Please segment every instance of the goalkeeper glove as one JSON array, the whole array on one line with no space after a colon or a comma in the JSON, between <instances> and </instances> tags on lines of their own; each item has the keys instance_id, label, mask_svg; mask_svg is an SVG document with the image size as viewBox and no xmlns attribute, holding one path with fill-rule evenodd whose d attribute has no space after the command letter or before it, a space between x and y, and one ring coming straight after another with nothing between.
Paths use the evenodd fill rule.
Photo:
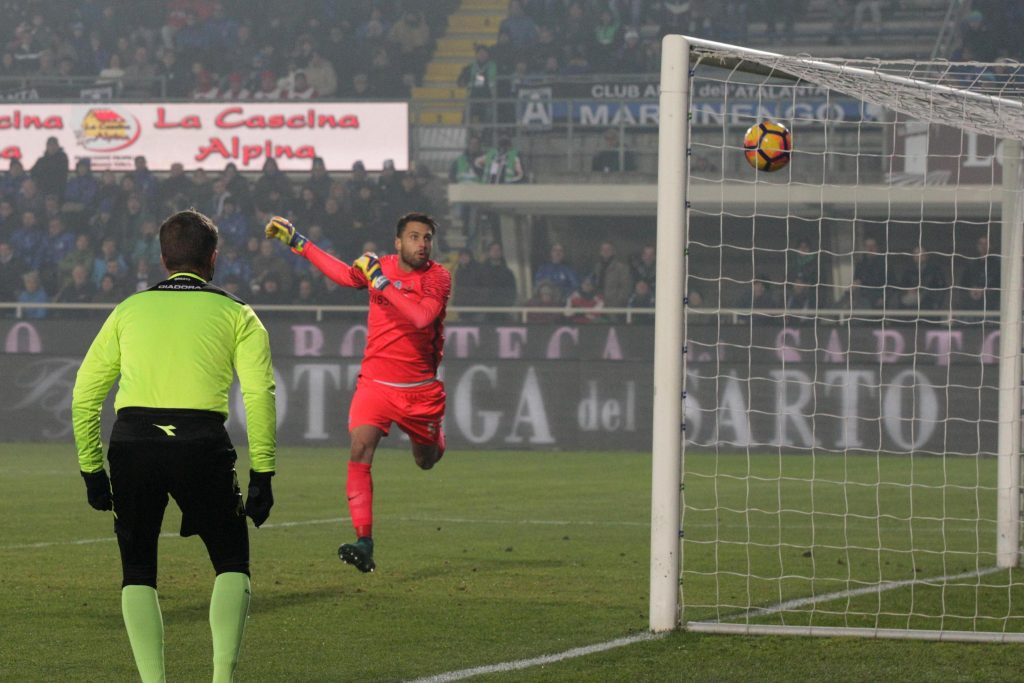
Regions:
<instances>
[{"instance_id":1,"label":"goalkeeper glove","mask_svg":"<svg viewBox=\"0 0 1024 683\"><path fill-rule=\"evenodd\" d=\"M383 274L378 257L373 252L366 252L352 264L365 276L368 285L374 289L380 291L390 285L390 280Z\"/></svg>"},{"instance_id":2,"label":"goalkeeper glove","mask_svg":"<svg viewBox=\"0 0 1024 683\"><path fill-rule=\"evenodd\" d=\"M265 225L265 236L269 239L276 238L291 248L293 252L301 255L308 243L308 239L297 231L294 225L284 218L279 216L275 216Z\"/></svg>"},{"instance_id":3,"label":"goalkeeper glove","mask_svg":"<svg viewBox=\"0 0 1024 683\"><path fill-rule=\"evenodd\" d=\"M103 468L95 472L80 472L83 478L87 489L87 499L90 506L96 510L103 511L113 510L111 486L107 473Z\"/></svg>"},{"instance_id":4,"label":"goalkeeper glove","mask_svg":"<svg viewBox=\"0 0 1024 683\"><path fill-rule=\"evenodd\" d=\"M268 518L274 503L271 482L274 472L257 472L250 470L248 490L248 495L245 505L245 512L252 520L258 529Z\"/></svg>"}]
</instances>

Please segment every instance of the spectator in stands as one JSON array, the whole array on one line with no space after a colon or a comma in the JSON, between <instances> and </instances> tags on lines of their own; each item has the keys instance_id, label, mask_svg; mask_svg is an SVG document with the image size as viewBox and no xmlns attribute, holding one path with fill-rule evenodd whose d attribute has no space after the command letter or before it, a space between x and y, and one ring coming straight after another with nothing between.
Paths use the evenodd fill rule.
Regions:
<instances>
[{"instance_id":1,"label":"spectator in stands","mask_svg":"<svg viewBox=\"0 0 1024 683\"><path fill-rule=\"evenodd\" d=\"M250 233L249 223L241 208L230 194L222 201L220 213L215 215L215 222L218 227L221 241L221 249L228 244L241 248L247 239Z\"/></svg>"},{"instance_id":2,"label":"spectator in stands","mask_svg":"<svg viewBox=\"0 0 1024 683\"><path fill-rule=\"evenodd\" d=\"M579 278L576 272L566 261L565 247L560 243L553 243L550 249L548 262L541 264L534 276L534 286L536 290L542 282L547 282L553 287L555 296L560 303L565 302L573 291L579 288Z\"/></svg>"},{"instance_id":3,"label":"spectator in stands","mask_svg":"<svg viewBox=\"0 0 1024 683\"><path fill-rule=\"evenodd\" d=\"M769 309L777 309L783 307L781 303L766 274L758 274L751 283L749 289L740 295L735 305L736 309L755 311ZM740 321L751 319L756 323L767 323L771 321L771 316L755 314L751 316L739 316Z\"/></svg>"},{"instance_id":4,"label":"spectator in stands","mask_svg":"<svg viewBox=\"0 0 1024 683\"><path fill-rule=\"evenodd\" d=\"M113 88L114 93L120 95L123 84L122 80L125 76L125 71L122 65L122 57L116 52L109 55L107 65L100 71L97 77L96 85L109 85Z\"/></svg>"},{"instance_id":5,"label":"spectator in stands","mask_svg":"<svg viewBox=\"0 0 1024 683\"><path fill-rule=\"evenodd\" d=\"M309 177L304 184L303 188L308 188L312 190L318 201L323 202L329 194L332 181L322 157L315 157L312 161Z\"/></svg>"},{"instance_id":6,"label":"spectator in stands","mask_svg":"<svg viewBox=\"0 0 1024 683\"><path fill-rule=\"evenodd\" d=\"M595 172L633 172L637 170L636 154L631 150L625 149L621 142L618 129L610 128L605 131L603 138L605 148L597 153L592 159L591 170Z\"/></svg>"},{"instance_id":7,"label":"spectator in stands","mask_svg":"<svg viewBox=\"0 0 1024 683\"><path fill-rule=\"evenodd\" d=\"M484 266L476 260L471 250L466 248L458 249L458 258L452 270L453 283L452 288L452 306L459 307L484 306L486 299ZM484 319L483 313L459 313L459 319L472 322L478 322Z\"/></svg>"},{"instance_id":8,"label":"spectator in stands","mask_svg":"<svg viewBox=\"0 0 1024 683\"><path fill-rule=\"evenodd\" d=\"M280 195L291 195L293 191L291 183L286 175L280 171L278 163L274 157L268 157L263 164L261 174L255 183L254 190L254 194L257 198L267 196L272 190L276 190Z\"/></svg>"},{"instance_id":9,"label":"spectator in stands","mask_svg":"<svg viewBox=\"0 0 1024 683\"><path fill-rule=\"evenodd\" d=\"M102 239L99 255L94 260L92 268L92 281L98 286L104 274L109 273L117 279L119 283L128 271L127 264L119 251L117 239L111 235Z\"/></svg>"},{"instance_id":10,"label":"spectator in stands","mask_svg":"<svg viewBox=\"0 0 1024 683\"><path fill-rule=\"evenodd\" d=\"M801 276L798 276L787 283L788 294L785 307L787 312L786 325L806 323L811 320L818 305L817 289Z\"/></svg>"},{"instance_id":11,"label":"spectator in stands","mask_svg":"<svg viewBox=\"0 0 1024 683\"><path fill-rule=\"evenodd\" d=\"M150 89L153 85L151 81L157 77L157 65L151 61L149 50L144 46L137 46L134 50L132 60L124 66L124 76L126 83L126 95L130 94L144 97L151 95Z\"/></svg>"},{"instance_id":12,"label":"spectator in stands","mask_svg":"<svg viewBox=\"0 0 1024 683\"><path fill-rule=\"evenodd\" d=\"M298 101L310 100L318 98L319 94L309 83L305 71L296 71L292 76L290 86L285 95L284 99Z\"/></svg>"},{"instance_id":13,"label":"spectator in stands","mask_svg":"<svg viewBox=\"0 0 1024 683\"><path fill-rule=\"evenodd\" d=\"M995 36L995 31L985 15L979 9L973 9L966 16L960 30L960 46L954 53L954 58L962 61L975 60L985 62L993 60L998 55L996 51L999 43Z\"/></svg>"},{"instance_id":14,"label":"spectator in stands","mask_svg":"<svg viewBox=\"0 0 1024 683\"><path fill-rule=\"evenodd\" d=\"M401 175L396 171L394 161L388 158L383 163L382 171L376 181L376 195L382 203L382 213L393 213L401 207Z\"/></svg>"},{"instance_id":15,"label":"spectator in stands","mask_svg":"<svg viewBox=\"0 0 1024 683\"><path fill-rule=\"evenodd\" d=\"M43 287L38 272L34 270L29 270L22 275L22 286L15 298L18 303L47 303L51 300ZM44 308L24 308L21 316L28 319L41 319L47 317L48 311Z\"/></svg>"},{"instance_id":16,"label":"spectator in stands","mask_svg":"<svg viewBox=\"0 0 1024 683\"><path fill-rule=\"evenodd\" d=\"M787 276L789 280L801 279L805 282L816 287L819 283L819 254L812 251L810 239L800 237L795 248L789 251L787 266Z\"/></svg>"},{"instance_id":17,"label":"spectator in stands","mask_svg":"<svg viewBox=\"0 0 1024 683\"><path fill-rule=\"evenodd\" d=\"M852 288L852 304L854 308L863 309L873 309L881 307L885 293L887 273L886 258L883 254L879 253L879 248L876 238L868 237L863 240L862 252L855 257Z\"/></svg>"},{"instance_id":18,"label":"spectator in stands","mask_svg":"<svg viewBox=\"0 0 1024 683\"><path fill-rule=\"evenodd\" d=\"M594 29L591 46L591 56L590 61L595 71L602 73L614 72L616 53L620 43L619 36L621 25L610 8L605 8L600 11L598 21Z\"/></svg>"},{"instance_id":19,"label":"spectator in stands","mask_svg":"<svg viewBox=\"0 0 1024 683\"><path fill-rule=\"evenodd\" d=\"M226 164L221 176L224 181L226 190L236 199L243 210L249 210L251 207L251 187L248 180L240 174L236 166L232 161Z\"/></svg>"},{"instance_id":20,"label":"spectator in stands","mask_svg":"<svg viewBox=\"0 0 1024 683\"><path fill-rule=\"evenodd\" d=\"M184 98L190 90L190 79L187 69L180 63L174 50L165 48L160 57L160 63L157 69L157 75L162 81L165 95L170 98Z\"/></svg>"},{"instance_id":21,"label":"spectator in stands","mask_svg":"<svg viewBox=\"0 0 1024 683\"><path fill-rule=\"evenodd\" d=\"M639 253L635 254L631 260L631 273L634 281L643 280L647 282L652 292L656 290L656 249L654 245L644 245L641 249Z\"/></svg>"},{"instance_id":22,"label":"spectator in stands","mask_svg":"<svg viewBox=\"0 0 1024 683\"><path fill-rule=\"evenodd\" d=\"M523 165L518 150L511 145L511 139L503 134L498 141L498 145L487 150L484 155L477 158L473 164L481 171L483 182L489 184L499 184L516 183L522 181L524 177Z\"/></svg>"},{"instance_id":23,"label":"spectator in stands","mask_svg":"<svg viewBox=\"0 0 1024 683\"><path fill-rule=\"evenodd\" d=\"M562 53L562 46L557 39L554 30L549 26L544 25L539 28L539 34L536 43L529 48L529 59L528 63L530 72L539 72L544 70L544 66L550 58L558 60Z\"/></svg>"},{"instance_id":24,"label":"spectator in stands","mask_svg":"<svg viewBox=\"0 0 1024 683\"><path fill-rule=\"evenodd\" d=\"M94 210L99 187L99 183L91 171L91 161L87 158L83 158L76 163L74 175L68 180L64 195L65 200L62 209L72 221L82 220Z\"/></svg>"},{"instance_id":25,"label":"spectator in stands","mask_svg":"<svg viewBox=\"0 0 1024 683\"><path fill-rule=\"evenodd\" d=\"M417 174L411 170L400 175L399 185L393 198L394 204L402 213L413 210L429 214L433 212L433 208L429 199L424 193L417 181Z\"/></svg>"},{"instance_id":26,"label":"spectator in stands","mask_svg":"<svg viewBox=\"0 0 1024 683\"><path fill-rule=\"evenodd\" d=\"M36 270L40 262L40 251L43 245L43 232L37 221L37 214L33 211L22 212L20 225L13 230L9 238L10 244L29 269Z\"/></svg>"},{"instance_id":27,"label":"spectator in stands","mask_svg":"<svg viewBox=\"0 0 1024 683\"><path fill-rule=\"evenodd\" d=\"M11 159L9 163L9 167L7 172L0 183L0 194L5 197L14 200L19 194L23 183L30 178L25 171L24 167L21 161L17 159Z\"/></svg>"},{"instance_id":28,"label":"spectator in stands","mask_svg":"<svg viewBox=\"0 0 1024 683\"><path fill-rule=\"evenodd\" d=\"M116 277L111 274L104 274L93 298L93 303L118 303L125 297L119 288L119 284Z\"/></svg>"},{"instance_id":29,"label":"spectator in stands","mask_svg":"<svg viewBox=\"0 0 1024 683\"><path fill-rule=\"evenodd\" d=\"M557 323L565 319L561 310L563 302L554 285L547 281L541 281L535 287L533 296L526 302L526 306L531 307L552 308L552 312L527 312L526 322L536 324L546 324Z\"/></svg>"},{"instance_id":30,"label":"spectator in stands","mask_svg":"<svg viewBox=\"0 0 1024 683\"><path fill-rule=\"evenodd\" d=\"M70 280L72 270L78 265L84 266L88 272L91 272L96 256L89 233L82 232L76 236L74 248L64 256L58 265L58 271L59 281L61 285Z\"/></svg>"},{"instance_id":31,"label":"spectator in stands","mask_svg":"<svg viewBox=\"0 0 1024 683\"><path fill-rule=\"evenodd\" d=\"M219 92L218 99L226 101L243 101L251 99L252 94L245 84L245 80L242 74L236 71L229 74L226 81L226 85Z\"/></svg>"},{"instance_id":32,"label":"spectator in stands","mask_svg":"<svg viewBox=\"0 0 1024 683\"><path fill-rule=\"evenodd\" d=\"M286 93L279 83L276 74L271 70L263 70L260 75L260 79L259 88L252 94L252 99L258 101L277 101L285 98Z\"/></svg>"},{"instance_id":33,"label":"spectator in stands","mask_svg":"<svg viewBox=\"0 0 1024 683\"><path fill-rule=\"evenodd\" d=\"M377 98L377 93L369 79L369 77L365 72L361 71L352 75L351 86L349 90L348 95L351 99L360 100Z\"/></svg>"},{"instance_id":34,"label":"spectator in stands","mask_svg":"<svg viewBox=\"0 0 1024 683\"><path fill-rule=\"evenodd\" d=\"M615 62L615 72L629 74L645 73L647 59L644 45L640 41L639 32L632 27L624 31L623 42L616 55Z\"/></svg>"},{"instance_id":35,"label":"spectator in stands","mask_svg":"<svg viewBox=\"0 0 1024 683\"><path fill-rule=\"evenodd\" d=\"M338 91L338 79L335 68L329 60L325 58L319 50L314 50L310 58L309 64L305 66L305 73L310 86L317 92L319 97L331 97Z\"/></svg>"},{"instance_id":36,"label":"spectator in stands","mask_svg":"<svg viewBox=\"0 0 1024 683\"><path fill-rule=\"evenodd\" d=\"M973 257L965 257L961 273L960 284L961 288L967 292L966 297L961 295L962 307L967 308L976 307L976 302L979 298L977 293L981 292L982 309L990 311L998 311L1001 285L1001 267L999 254L991 254L988 236L982 236L977 239L976 244L977 255Z\"/></svg>"},{"instance_id":37,"label":"spectator in stands","mask_svg":"<svg viewBox=\"0 0 1024 683\"><path fill-rule=\"evenodd\" d=\"M944 264L932 260L930 254L918 245L912 249L911 263L898 277L898 283L901 289L899 302L903 308L915 310L945 310L948 305L950 286L952 281L951 262L947 258Z\"/></svg>"},{"instance_id":38,"label":"spectator in stands","mask_svg":"<svg viewBox=\"0 0 1024 683\"><path fill-rule=\"evenodd\" d=\"M413 73L417 78L422 75L424 66L428 60L431 40L430 29L425 20L422 13L413 9L408 9L403 15L391 28L387 37L389 43L394 46L395 60L399 69L403 73Z\"/></svg>"},{"instance_id":39,"label":"spectator in stands","mask_svg":"<svg viewBox=\"0 0 1024 683\"><path fill-rule=\"evenodd\" d=\"M5 240L0 240L0 301L10 302L15 300L16 294L20 290L23 276L26 270L25 264L19 259L10 243Z\"/></svg>"},{"instance_id":40,"label":"spectator in stands","mask_svg":"<svg viewBox=\"0 0 1024 683\"><path fill-rule=\"evenodd\" d=\"M483 155L481 140L478 135L469 135L466 147L462 154L451 163L449 170L449 181L453 183L479 183L481 179L481 172L474 162Z\"/></svg>"},{"instance_id":41,"label":"spectator in stands","mask_svg":"<svg viewBox=\"0 0 1024 683\"><path fill-rule=\"evenodd\" d=\"M143 156L139 155L132 162L135 168L130 175L135 182L135 191L141 194L144 202L150 203L156 200L160 193L160 180L150 169L150 165Z\"/></svg>"},{"instance_id":42,"label":"spectator in stands","mask_svg":"<svg viewBox=\"0 0 1024 683\"><path fill-rule=\"evenodd\" d=\"M626 306L631 309L644 309L653 308L655 304L655 296L648 283L642 279L635 282L633 291L628 300ZM653 324L653 316L644 315L633 318L632 323Z\"/></svg>"},{"instance_id":43,"label":"spectator in stands","mask_svg":"<svg viewBox=\"0 0 1024 683\"><path fill-rule=\"evenodd\" d=\"M202 101L205 100L209 101L218 99L220 90L216 83L212 74L207 69L200 69L194 76L194 83L190 98L194 100Z\"/></svg>"},{"instance_id":44,"label":"spectator in stands","mask_svg":"<svg viewBox=\"0 0 1024 683\"><path fill-rule=\"evenodd\" d=\"M307 226L321 223L323 216L323 202L309 186L304 186L300 191L299 199L292 210L292 214L297 225Z\"/></svg>"},{"instance_id":45,"label":"spectator in stands","mask_svg":"<svg viewBox=\"0 0 1024 683\"><path fill-rule=\"evenodd\" d=\"M191 187L191 182L185 173L183 164L179 162L171 163L169 174L160 184L158 193L161 203L166 204L170 202L174 202L176 197L186 197L190 193ZM170 207L181 211L181 207L174 207Z\"/></svg>"},{"instance_id":46,"label":"spectator in stands","mask_svg":"<svg viewBox=\"0 0 1024 683\"><path fill-rule=\"evenodd\" d=\"M51 136L47 139L44 153L32 167L31 176L40 192L44 195L51 194L55 195L59 198L63 197L67 184L69 164L68 158L56 137Z\"/></svg>"},{"instance_id":47,"label":"spectator in stands","mask_svg":"<svg viewBox=\"0 0 1024 683\"><path fill-rule=\"evenodd\" d=\"M270 240L259 240L258 255L252 259L251 265L252 271L252 278L250 282L250 290L255 293L261 293L266 280L274 279L274 284L270 293L270 298L278 297L278 292L286 293L290 292L292 281L292 272L289 264L275 248ZM266 296L260 296L264 303L269 303Z\"/></svg>"},{"instance_id":48,"label":"spectator in stands","mask_svg":"<svg viewBox=\"0 0 1024 683\"><path fill-rule=\"evenodd\" d=\"M463 69L457 80L457 84L461 87L467 88L470 101L470 120L480 123L491 123L496 115L494 108L494 99L497 95L498 79L497 64L491 59L488 47L482 44L476 46L475 59Z\"/></svg>"},{"instance_id":49,"label":"spectator in stands","mask_svg":"<svg viewBox=\"0 0 1024 683\"><path fill-rule=\"evenodd\" d=\"M38 267L44 286L55 292L60 285L59 278L59 265L66 256L75 250L76 236L66 231L63 219L58 215L48 219L46 234L44 238L45 247L41 249Z\"/></svg>"},{"instance_id":50,"label":"spectator in stands","mask_svg":"<svg viewBox=\"0 0 1024 683\"><path fill-rule=\"evenodd\" d=\"M510 0L508 7L507 16L500 24L499 31L504 31L508 33L514 47L520 51L525 51L531 48L538 40L538 28L533 19L524 12L522 0Z\"/></svg>"},{"instance_id":51,"label":"spectator in stands","mask_svg":"<svg viewBox=\"0 0 1024 683\"><path fill-rule=\"evenodd\" d=\"M83 265L76 265L71 272L71 278L57 292L52 301L56 302L73 304L92 303L96 293L96 287L89 278L89 269ZM87 317L90 312L86 310L70 310L61 312L64 317Z\"/></svg>"},{"instance_id":52,"label":"spectator in stands","mask_svg":"<svg viewBox=\"0 0 1024 683\"><path fill-rule=\"evenodd\" d=\"M156 220L148 216L140 225L138 234L134 236L130 244L130 259L134 264L143 259L153 266L161 265L158 227ZM218 221L223 236L223 222Z\"/></svg>"},{"instance_id":53,"label":"spectator in stands","mask_svg":"<svg viewBox=\"0 0 1024 683\"><path fill-rule=\"evenodd\" d=\"M0 199L0 239L6 239L19 223L19 219L15 212L13 202L9 199Z\"/></svg>"},{"instance_id":54,"label":"spectator in stands","mask_svg":"<svg viewBox=\"0 0 1024 683\"><path fill-rule=\"evenodd\" d=\"M609 307L624 307L627 303L634 286L629 266L617 257L614 245L609 241L604 241L600 244L598 258L591 276L596 291L601 297L605 305Z\"/></svg>"},{"instance_id":55,"label":"spectator in stands","mask_svg":"<svg viewBox=\"0 0 1024 683\"><path fill-rule=\"evenodd\" d=\"M604 308L603 298L597 290L592 276L586 276L581 282L579 288L571 293L566 301L565 314L572 323L586 323L600 321L601 317L598 313L582 311L597 311Z\"/></svg>"}]
</instances>

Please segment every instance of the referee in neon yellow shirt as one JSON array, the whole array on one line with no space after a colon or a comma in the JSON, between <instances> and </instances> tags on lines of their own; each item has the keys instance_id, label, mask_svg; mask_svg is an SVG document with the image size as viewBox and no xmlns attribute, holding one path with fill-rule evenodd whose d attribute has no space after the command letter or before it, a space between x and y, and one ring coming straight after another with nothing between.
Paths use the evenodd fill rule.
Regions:
<instances>
[{"instance_id":1,"label":"referee in neon yellow shirt","mask_svg":"<svg viewBox=\"0 0 1024 683\"><path fill-rule=\"evenodd\" d=\"M113 310L91 345L76 378L72 402L74 435L89 505L98 510L112 510L123 570L122 612L135 660L143 682L164 681L163 624L157 594L157 543L169 494L182 510L181 536L200 535L216 573L210 607L215 682L232 680L250 601L249 548L246 514L258 528L267 519L273 503L271 480L275 470L276 428L275 387L267 332L251 307L211 284L217 256L218 230L209 218L191 209L169 216L160 228L161 257L169 277L152 288L128 297ZM223 424L228 414L229 392L235 371L240 379L246 414L251 466L247 498L244 506L235 470L236 454ZM111 477L104 470L100 431L101 404L120 374L115 401L116 418L107 454Z\"/></svg>"}]
</instances>

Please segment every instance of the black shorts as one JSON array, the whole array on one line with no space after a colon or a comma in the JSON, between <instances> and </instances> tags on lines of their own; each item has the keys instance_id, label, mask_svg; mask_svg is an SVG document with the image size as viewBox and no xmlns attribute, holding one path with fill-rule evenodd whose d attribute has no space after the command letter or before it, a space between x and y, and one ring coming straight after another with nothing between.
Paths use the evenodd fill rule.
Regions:
<instances>
[{"instance_id":1,"label":"black shorts","mask_svg":"<svg viewBox=\"0 0 1024 683\"><path fill-rule=\"evenodd\" d=\"M161 411L145 409L127 409L120 411L112 432L108 453L115 518L115 528L121 553L125 585L132 583L155 586L158 538L169 496L174 498L182 512L181 536L198 534L205 544L216 572L234 571L248 573L249 545L242 498L235 470L236 454L219 415L202 411Z\"/></svg>"}]
</instances>

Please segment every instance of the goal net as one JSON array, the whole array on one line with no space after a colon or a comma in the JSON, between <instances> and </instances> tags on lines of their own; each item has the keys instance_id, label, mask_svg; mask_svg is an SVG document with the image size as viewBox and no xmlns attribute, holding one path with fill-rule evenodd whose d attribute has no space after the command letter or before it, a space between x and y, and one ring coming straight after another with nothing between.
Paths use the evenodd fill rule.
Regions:
<instances>
[{"instance_id":1,"label":"goal net","mask_svg":"<svg viewBox=\"0 0 1024 683\"><path fill-rule=\"evenodd\" d=\"M1024 135L1024 69L1015 64L890 63L783 56L671 35L664 43L660 142L651 590L651 627L723 632L837 634L969 640L1024 640L1024 585L1018 565L1020 529L1021 182L1019 141ZM756 171L745 159L742 142L747 128L767 119L785 126L793 137L791 163L775 172Z\"/></svg>"}]
</instances>

